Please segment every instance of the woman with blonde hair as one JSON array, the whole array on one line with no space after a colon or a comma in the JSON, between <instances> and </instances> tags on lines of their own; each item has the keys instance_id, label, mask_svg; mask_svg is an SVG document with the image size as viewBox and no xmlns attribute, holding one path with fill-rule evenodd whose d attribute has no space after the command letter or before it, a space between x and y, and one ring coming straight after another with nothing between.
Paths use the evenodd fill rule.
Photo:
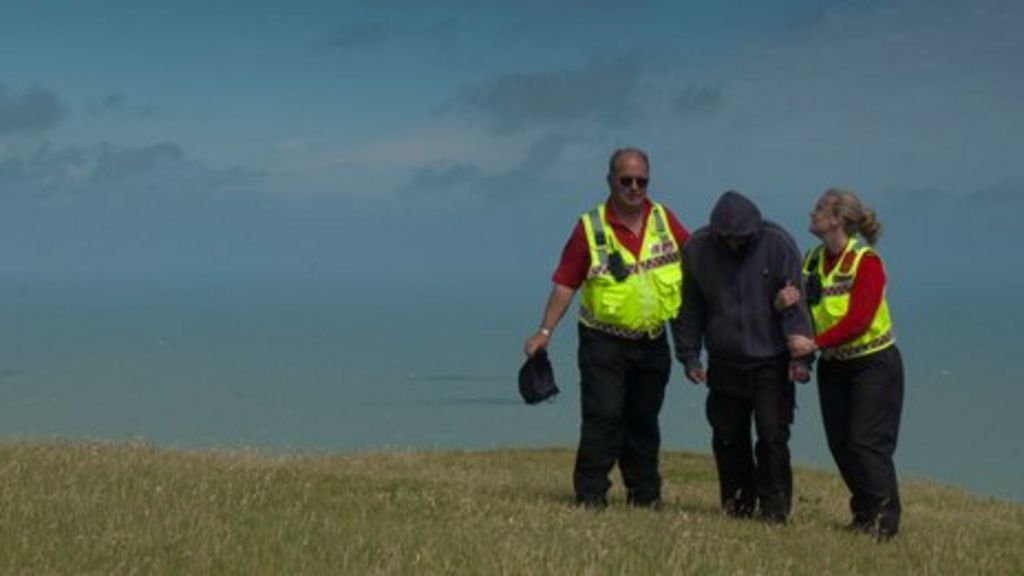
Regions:
<instances>
[{"instance_id":1,"label":"woman with blonde hair","mask_svg":"<svg viewBox=\"0 0 1024 576\"><path fill-rule=\"evenodd\" d=\"M876 216L852 191L833 188L821 194L811 214L810 231L823 242L806 253L803 269L805 294L813 319L816 336L812 339L800 336L790 337L789 346L794 358L820 351L818 367L819 398L828 444L844 481L852 495L850 504L853 520L850 527L884 541L898 533L901 507L893 458L897 442L904 392L903 363L892 333L892 323L885 297L886 274L881 259L873 248L882 229ZM775 305L781 309L797 302L801 293L792 286L780 291Z\"/></svg>"}]
</instances>

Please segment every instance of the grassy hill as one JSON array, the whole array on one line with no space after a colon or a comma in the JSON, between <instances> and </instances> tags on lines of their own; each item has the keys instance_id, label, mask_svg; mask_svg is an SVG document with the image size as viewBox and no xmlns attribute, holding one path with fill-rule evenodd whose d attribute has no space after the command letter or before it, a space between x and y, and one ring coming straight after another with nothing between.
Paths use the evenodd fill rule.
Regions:
<instances>
[{"instance_id":1,"label":"grassy hill","mask_svg":"<svg viewBox=\"0 0 1024 576\"><path fill-rule=\"evenodd\" d=\"M679 574L684 573L773 574L917 573L924 574L1024 574L1024 504L975 498L958 489L922 483L903 483L904 529L893 542L882 544L842 529L848 519L845 490L835 474L797 469L792 522L784 528L725 518L718 510L714 464L708 457L679 453L664 454L665 505L659 512L626 508L620 486L613 487L612 506L600 513L571 507L570 478L573 456L570 450L508 450L474 453L399 453L334 456L271 456L252 453L183 452L140 445L80 443L0 443L0 573L160 573L505 574Z\"/></svg>"}]
</instances>

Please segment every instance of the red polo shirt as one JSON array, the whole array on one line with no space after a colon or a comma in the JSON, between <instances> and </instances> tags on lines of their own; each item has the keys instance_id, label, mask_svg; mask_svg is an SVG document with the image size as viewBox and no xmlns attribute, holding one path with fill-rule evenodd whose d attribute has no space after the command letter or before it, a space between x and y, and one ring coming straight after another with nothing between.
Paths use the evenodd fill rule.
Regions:
<instances>
[{"instance_id":1,"label":"red polo shirt","mask_svg":"<svg viewBox=\"0 0 1024 576\"><path fill-rule=\"evenodd\" d=\"M552 277L554 283L574 289L579 288L583 283L591 266L589 248L582 222L578 220L576 225L563 250L560 261ZM612 229L619 244L631 252L635 258L639 259L649 215L653 205L649 200L644 204L643 226L639 234L635 234L619 220L611 204L606 204L606 221ZM674 238L680 248L690 235L671 211L665 208L669 227Z\"/></svg>"}]
</instances>

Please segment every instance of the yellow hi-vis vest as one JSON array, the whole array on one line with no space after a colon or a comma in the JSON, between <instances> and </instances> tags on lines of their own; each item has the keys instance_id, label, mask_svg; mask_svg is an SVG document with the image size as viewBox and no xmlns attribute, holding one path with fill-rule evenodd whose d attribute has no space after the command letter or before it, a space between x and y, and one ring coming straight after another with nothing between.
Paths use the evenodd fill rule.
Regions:
<instances>
[{"instance_id":1,"label":"yellow hi-vis vest","mask_svg":"<svg viewBox=\"0 0 1024 576\"><path fill-rule=\"evenodd\" d=\"M581 323L595 329L626 338L655 337L663 331L665 321L675 317L681 304L682 269L680 263L680 249L668 226L664 207L654 202L647 221L639 260L627 249L621 246L606 218L606 206L602 204L581 217L589 248L591 265L582 289L580 315ZM622 281L616 280L609 262L615 253L619 254L628 276Z\"/></svg>"},{"instance_id":2,"label":"yellow hi-vis vest","mask_svg":"<svg viewBox=\"0 0 1024 576\"><path fill-rule=\"evenodd\" d=\"M817 274L820 280L821 299L810 307L816 333L820 334L837 324L847 313L849 307L850 293L863 256L873 250L869 247L861 245L854 237L850 239L829 275L824 274L825 247L822 245L809 251L805 257L803 269L806 287L809 275ZM826 359L838 359L845 360L868 355L886 348L895 343L888 306L883 291L883 297L868 330L854 340L833 348L822 350L822 357Z\"/></svg>"}]
</instances>

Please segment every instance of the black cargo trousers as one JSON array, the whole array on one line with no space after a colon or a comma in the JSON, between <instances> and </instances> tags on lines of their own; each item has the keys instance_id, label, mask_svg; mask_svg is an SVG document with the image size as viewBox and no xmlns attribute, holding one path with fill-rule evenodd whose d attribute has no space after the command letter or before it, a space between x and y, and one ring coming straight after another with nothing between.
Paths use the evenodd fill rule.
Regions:
<instances>
[{"instance_id":1,"label":"black cargo trousers","mask_svg":"<svg viewBox=\"0 0 1024 576\"><path fill-rule=\"evenodd\" d=\"M609 474L614 465L618 463L630 504L640 506L657 505L661 496L661 478L659 472L660 429L658 420L671 370L671 357L666 335L662 333L655 338L629 339L605 333L580 324L578 361L581 378L581 431L574 471L574 488L577 502L585 505L602 506L606 504L606 493L610 487Z\"/></svg>"},{"instance_id":2,"label":"black cargo trousers","mask_svg":"<svg viewBox=\"0 0 1024 576\"><path fill-rule=\"evenodd\" d=\"M713 431L712 444L718 472L721 504L728 515L742 517L751 516L759 505L761 515L768 521L783 522L789 514L792 498L792 475L788 443L795 405L795 387L788 375L788 359L782 358L742 368L726 365L711 360L708 372L708 395L706 405L706 415ZM756 446L751 439L751 422L757 434Z\"/></svg>"},{"instance_id":3,"label":"black cargo trousers","mask_svg":"<svg viewBox=\"0 0 1024 576\"><path fill-rule=\"evenodd\" d=\"M901 505L893 457L898 439L904 392L903 362L899 350L894 345L880 351L861 357L848 360L820 360L818 367L819 398L828 445L843 479L851 493L850 507L853 515L853 527L873 532L882 537L890 537L896 534L900 525Z\"/></svg>"}]
</instances>

